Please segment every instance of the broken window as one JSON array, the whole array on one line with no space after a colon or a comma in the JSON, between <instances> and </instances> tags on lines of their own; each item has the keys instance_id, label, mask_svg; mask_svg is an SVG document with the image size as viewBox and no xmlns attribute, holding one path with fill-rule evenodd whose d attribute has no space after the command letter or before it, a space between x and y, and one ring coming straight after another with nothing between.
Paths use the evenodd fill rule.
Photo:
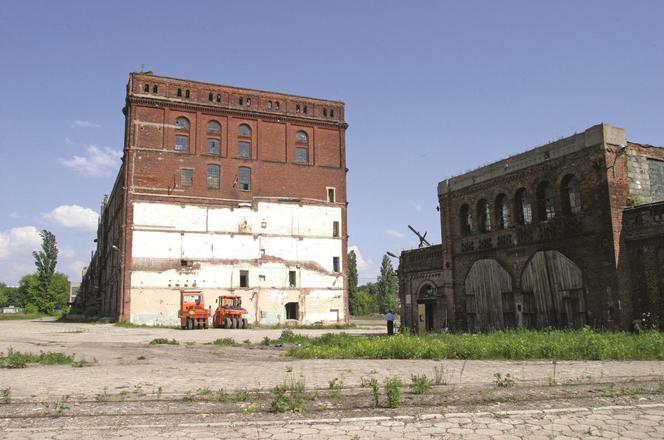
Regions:
<instances>
[{"instance_id":1,"label":"broken window","mask_svg":"<svg viewBox=\"0 0 664 440\"><path fill-rule=\"evenodd\" d=\"M185 98L190 98L190 90L188 89L186 90L185 91Z\"/></svg>"},{"instance_id":2,"label":"broken window","mask_svg":"<svg viewBox=\"0 0 664 440\"><path fill-rule=\"evenodd\" d=\"M308 107L305 105L303 108L303 113L307 114L308 110Z\"/></svg>"},{"instance_id":3,"label":"broken window","mask_svg":"<svg viewBox=\"0 0 664 440\"><path fill-rule=\"evenodd\" d=\"M144 92L147 93L149 92L149 84L145 84L144 87Z\"/></svg>"},{"instance_id":4,"label":"broken window","mask_svg":"<svg viewBox=\"0 0 664 440\"><path fill-rule=\"evenodd\" d=\"M246 100L246 105L249 106L251 105L251 99L249 96Z\"/></svg>"},{"instance_id":5,"label":"broken window","mask_svg":"<svg viewBox=\"0 0 664 440\"><path fill-rule=\"evenodd\" d=\"M279 101L276 101L275 104L275 110L280 110L280 105Z\"/></svg>"},{"instance_id":6,"label":"broken window","mask_svg":"<svg viewBox=\"0 0 664 440\"><path fill-rule=\"evenodd\" d=\"M237 180L237 185L238 189L245 191L251 191L251 169L247 167L239 167L238 171Z\"/></svg>"},{"instance_id":7,"label":"broken window","mask_svg":"<svg viewBox=\"0 0 664 440\"><path fill-rule=\"evenodd\" d=\"M153 85L152 89L152 93L156 93L154 94L158 93L158 85L154 84L156 85Z\"/></svg>"},{"instance_id":8,"label":"broken window","mask_svg":"<svg viewBox=\"0 0 664 440\"><path fill-rule=\"evenodd\" d=\"M336 201L335 192L335 188L328 187L327 190L327 199L329 203L335 203Z\"/></svg>"},{"instance_id":9,"label":"broken window","mask_svg":"<svg viewBox=\"0 0 664 440\"><path fill-rule=\"evenodd\" d=\"M285 304L285 311L286 319L289 320L298 320L299 318L299 304L296 302L290 302Z\"/></svg>"},{"instance_id":10,"label":"broken window","mask_svg":"<svg viewBox=\"0 0 664 440\"><path fill-rule=\"evenodd\" d=\"M241 96L238 101L239 103L239 105L243 105L244 101L244 100Z\"/></svg>"},{"instance_id":11,"label":"broken window","mask_svg":"<svg viewBox=\"0 0 664 440\"><path fill-rule=\"evenodd\" d=\"M208 99L211 103L213 100L213 93L210 92L208 96Z\"/></svg>"},{"instance_id":12,"label":"broken window","mask_svg":"<svg viewBox=\"0 0 664 440\"><path fill-rule=\"evenodd\" d=\"M179 88L177 90L177 96L180 97L182 96L182 90L183 89Z\"/></svg>"},{"instance_id":13,"label":"broken window","mask_svg":"<svg viewBox=\"0 0 664 440\"><path fill-rule=\"evenodd\" d=\"M219 103L221 102L221 96L222 95L218 94L216 96L216 102Z\"/></svg>"},{"instance_id":14,"label":"broken window","mask_svg":"<svg viewBox=\"0 0 664 440\"><path fill-rule=\"evenodd\" d=\"M581 203L580 192L577 180L573 175L568 175L563 179L561 187L561 200L563 213L569 215L575 215L581 213Z\"/></svg>"},{"instance_id":15,"label":"broken window","mask_svg":"<svg viewBox=\"0 0 664 440\"><path fill-rule=\"evenodd\" d=\"M529 200L527 192L525 188L521 188L516 192L515 203L516 208L515 210L517 217L516 219L518 223L522 225L526 225L531 224L532 220L532 209Z\"/></svg>"},{"instance_id":16,"label":"broken window","mask_svg":"<svg viewBox=\"0 0 664 440\"><path fill-rule=\"evenodd\" d=\"M292 287L296 287L296 271L292 270L290 271L289 272L289 286Z\"/></svg>"},{"instance_id":17,"label":"broken window","mask_svg":"<svg viewBox=\"0 0 664 440\"><path fill-rule=\"evenodd\" d=\"M181 116L176 119L176 125L178 130L189 130L189 120L186 118Z\"/></svg>"},{"instance_id":18,"label":"broken window","mask_svg":"<svg viewBox=\"0 0 664 440\"><path fill-rule=\"evenodd\" d=\"M300 105L298 103L296 106L296 113L300 113L301 109Z\"/></svg>"},{"instance_id":19,"label":"broken window","mask_svg":"<svg viewBox=\"0 0 664 440\"><path fill-rule=\"evenodd\" d=\"M537 208L538 220L543 221L552 220L555 216L555 205L554 192L550 184L546 181L539 184L537 191Z\"/></svg>"},{"instance_id":20,"label":"broken window","mask_svg":"<svg viewBox=\"0 0 664 440\"><path fill-rule=\"evenodd\" d=\"M505 194L501 194L497 196L495 204L496 220L496 225L498 229L506 229L510 227L510 211L508 202L507 198Z\"/></svg>"},{"instance_id":21,"label":"broken window","mask_svg":"<svg viewBox=\"0 0 664 440\"><path fill-rule=\"evenodd\" d=\"M208 164L207 169L207 182L208 188L215 189L220 188L220 166L215 164Z\"/></svg>"},{"instance_id":22,"label":"broken window","mask_svg":"<svg viewBox=\"0 0 664 440\"><path fill-rule=\"evenodd\" d=\"M477 215L479 226L480 232L487 232L491 231L491 220L490 209L489 205L485 199L483 199L478 202L477 207Z\"/></svg>"},{"instance_id":23,"label":"broken window","mask_svg":"<svg viewBox=\"0 0 664 440\"><path fill-rule=\"evenodd\" d=\"M220 123L214 120L210 120L207 125L207 129L208 133L221 133L221 127Z\"/></svg>"},{"instance_id":24,"label":"broken window","mask_svg":"<svg viewBox=\"0 0 664 440\"><path fill-rule=\"evenodd\" d=\"M267 103L267 109L272 109L272 102L270 99Z\"/></svg>"},{"instance_id":25,"label":"broken window","mask_svg":"<svg viewBox=\"0 0 664 440\"><path fill-rule=\"evenodd\" d=\"M219 155L220 153L220 141L217 139L208 139L208 154Z\"/></svg>"},{"instance_id":26,"label":"broken window","mask_svg":"<svg viewBox=\"0 0 664 440\"><path fill-rule=\"evenodd\" d=\"M328 113L327 114L327 109L324 108L322 111L323 112L323 116L326 117L327 117Z\"/></svg>"},{"instance_id":27,"label":"broken window","mask_svg":"<svg viewBox=\"0 0 664 440\"><path fill-rule=\"evenodd\" d=\"M339 222L337 221L333 221L333 237L339 237Z\"/></svg>"},{"instance_id":28,"label":"broken window","mask_svg":"<svg viewBox=\"0 0 664 440\"><path fill-rule=\"evenodd\" d=\"M306 132L302 131L298 131L295 136L296 142L296 143L303 144L308 144L308 136Z\"/></svg>"},{"instance_id":29,"label":"broken window","mask_svg":"<svg viewBox=\"0 0 664 440\"><path fill-rule=\"evenodd\" d=\"M341 271L340 264L340 257L333 257L333 272L339 272Z\"/></svg>"},{"instance_id":30,"label":"broken window","mask_svg":"<svg viewBox=\"0 0 664 440\"><path fill-rule=\"evenodd\" d=\"M187 152L188 150L189 137L184 135L176 135L175 150L178 151L183 152Z\"/></svg>"},{"instance_id":31,"label":"broken window","mask_svg":"<svg viewBox=\"0 0 664 440\"><path fill-rule=\"evenodd\" d=\"M181 187L184 188L188 188L192 186L193 184L193 169L186 168L182 168L184 169L181 169Z\"/></svg>"},{"instance_id":32,"label":"broken window","mask_svg":"<svg viewBox=\"0 0 664 440\"><path fill-rule=\"evenodd\" d=\"M240 287L249 287L249 271L245 270L241 270L240 273Z\"/></svg>"},{"instance_id":33,"label":"broken window","mask_svg":"<svg viewBox=\"0 0 664 440\"><path fill-rule=\"evenodd\" d=\"M461 236L466 236L470 235L472 231L472 222L470 209L469 205L465 204L461 207L459 215L460 225Z\"/></svg>"}]
</instances>

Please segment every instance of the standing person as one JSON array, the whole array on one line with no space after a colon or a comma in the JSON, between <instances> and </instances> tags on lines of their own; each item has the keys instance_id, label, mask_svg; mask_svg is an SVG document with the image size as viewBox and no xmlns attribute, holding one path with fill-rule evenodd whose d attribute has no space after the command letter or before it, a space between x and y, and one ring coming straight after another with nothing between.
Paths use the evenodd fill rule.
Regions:
<instances>
[{"instance_id":1,"label":"standing person","mask_svg":"<svg viewBox=\"0 0 664 440\"><path fill-rule=\"evenodd\" d=\"M394 334L394 316L392 310L388 310L388 312L385 317L387 322L387 332L388 336L390 336Z\"/></svg>"}]
</instances>

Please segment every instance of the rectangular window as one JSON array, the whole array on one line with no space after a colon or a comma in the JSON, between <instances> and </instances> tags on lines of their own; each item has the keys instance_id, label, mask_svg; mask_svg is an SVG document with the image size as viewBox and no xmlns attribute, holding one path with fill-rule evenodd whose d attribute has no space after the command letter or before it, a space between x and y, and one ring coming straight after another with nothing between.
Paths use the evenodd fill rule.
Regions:
<instances>
[{"instance_id":1,"label":"rectangular window","mask_svg":"<svg viewBox=\"0 0 664 440\"><path fill-rule=\"evenodd\" d=\"M240 287L249 287L249 279L248 281L249 275L249 271L245 270L241 270L240 273Z\"/></svg>"},{"instance_id":2,"label":"rectangular window","mask_svg":"<svg viewBox=\"0 0 664 440\"><path fill-rule=\"evenodd\" d=\"M189 138L188 136L180 135L176 135L175 149L176 151L187 152L188 150Z\"/></svg>"},{"instance_id":3,"label":"rectangular window","mask_svg":"<svg viewBox=\"0 0 664 440\"><path fill-rule=\"evenodd\" d=\"M333 237L339 237L339 223L338 221L334 221L333 224Z\"/></svg>"},{"instance_id":4,"label":"rectangular window","mask_svg":"<svg viewBox=\"0 0 664 440\"><path fill-rule=\"evenodd\" d=\"M648 165L648 169L650 184L650 189L652 200L652 202L656 202L664 200L664 161L649 159L647 161Z\"/></svg>"},{"instance_id":5,"label":"rectangular window","mask_svg":"<svg viewBox=\"0 0 664 440\"><path fill-rule=\"evenodd\" d=\"M238 143L238 153L239 157L246 158L250 158L251 154L251 145L249 142L241 141L239 142Z\"/></svg>"},{"instance_id":6,"label":"rectangular window","mask_svg":"<svg viewBox=\"0 0 664 440\"><path fill-rule=\"evenodd\" d=\"M327 198L328 202L333 203L337 202L336 201L335 192L335 188L328 187L327 190Z\"/></svg>"},{"instance_id":7,"label":"rectangular window","mask_svg":"<svg viewBox=\"0 0 664 440\"><path fill-rule=\"evenodd\" d=\"M333 272L339 272L341 271L340 266L340 257L333 257Z\"/></svg>"},{"instance_id":8,"label":"rectangular window","mask_svg":"<svg viewBox=\"0 0 664 440\"><path fill-rule=\"evenodd\" d=\"M295 159L297 163L306 164L308 163L308 148L302 147L296 147L296 155Z\"/></svg>"},{"instance_id":9,"label":"rectangular window","mask_svg":"<svg viewBox=\"0 0 664 440\"><path fill-rule=\"evenodd\" d=\"M215 189L220 189L220 165L210 164L207 167L207 182L208 188Z\"/></svg>"},{"instance_id":10,"label":"rectangular window","mask_svg":"<svg viewBox=\"0 0 664 440\"><path fill-rule=\"evenodd\" d=\"M251 191L251 169L246 167L241 167L238 169L237 182L237 186L240 190L247 191Z\"/></svg>"},{"instance_id":11,"label":"rectangular window","mask_svg":"<svg viewBox=\"0 0 664 440\"><path fill-rule=\"evenodd\" d=\"M296 287L296 271L289 271L289 286L292 287Z\"/></svg>"},{"instance_id":12,"label":"rectangular window","mask_svg":"<svg viewBox=\"0 0 664 440\"><path fill-rule=\"evenodd\" d=\"M217 139L208 139L208 154L220 155L220 141Z\"/></svg>"},{"instance_id":13,"label":"rectangular window","mask_svg":"<svg viewBox=\"0 0 664 440\"><path fill-rule=\"evenodd\" d=\"M190 169L184 168L182 169L181 170L181 187L184 188L188 188L192 186L193 184L193 169Z\"/></svg>"}]
</instances>

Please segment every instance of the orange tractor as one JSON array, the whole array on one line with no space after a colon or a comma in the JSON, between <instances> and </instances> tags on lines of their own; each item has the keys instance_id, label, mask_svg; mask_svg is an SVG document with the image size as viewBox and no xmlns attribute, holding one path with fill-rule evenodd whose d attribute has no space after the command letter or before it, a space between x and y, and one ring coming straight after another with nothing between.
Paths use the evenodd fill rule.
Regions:
<instances>
[{"instance_id":1,"label":"orange tractor","mask_svg":"<svg viewBox=\"0 0 664 440\"><path fill-rule=\"evenodd\" d=\"M178 313L182 329L190 329L199 328L208 329L208 319L211 313L211 310L205 308L204 297L201 291L185 291L181 291L180 309Z\"/></svg>"},{"instance_id":2,"label":"orange tractor","mask_svg":"<svg viewBox=\"0 0 664 440\"><path fill-rule=\"evenodd\" d=\"M248 325L245 315L247 314L247 310L241 307L241 296L220 296L216 301L218 304L217 308L213 316L213 326L216 328L224 328L231 329L235 328L240 329L246 329Z\"/></svg>"}]
</instances>

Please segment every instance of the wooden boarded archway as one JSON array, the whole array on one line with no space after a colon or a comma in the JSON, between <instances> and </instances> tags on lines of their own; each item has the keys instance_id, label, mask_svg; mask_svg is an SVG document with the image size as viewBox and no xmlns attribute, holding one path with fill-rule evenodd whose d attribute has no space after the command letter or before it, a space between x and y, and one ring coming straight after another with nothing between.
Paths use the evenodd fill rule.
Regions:
<instances>
[{"instance_id":1,"label":"wooden boarded archway","mask_svg":"<svg viewBox=\"0 0 664 440\"><path fill-rule=\"evenodd\" d=\"M512 293L512 279L509 273L495 259L482 259L474 262L465 279L465 291L467 328L472 331L481 331L495 329L501 329L505 327L505 311L509 316L510 310L513 306ZM503 305L504 295L508 298L505 306Z\"/></svg>"},{"instance_id":2,"label":"wooden boarded archway","mask_svg":"<svg viewBox=\"0 0 664 440\"><path fill-rule=\"evenodd\" d=\"M550 326L560 328L565 327L580 328L586 323L585 294L582 271L575 263L558 251L538 251L532 257L522 272L521 284L524 300L524 321L527 327L545 328Z\"/></svg>"}]
</instances>

